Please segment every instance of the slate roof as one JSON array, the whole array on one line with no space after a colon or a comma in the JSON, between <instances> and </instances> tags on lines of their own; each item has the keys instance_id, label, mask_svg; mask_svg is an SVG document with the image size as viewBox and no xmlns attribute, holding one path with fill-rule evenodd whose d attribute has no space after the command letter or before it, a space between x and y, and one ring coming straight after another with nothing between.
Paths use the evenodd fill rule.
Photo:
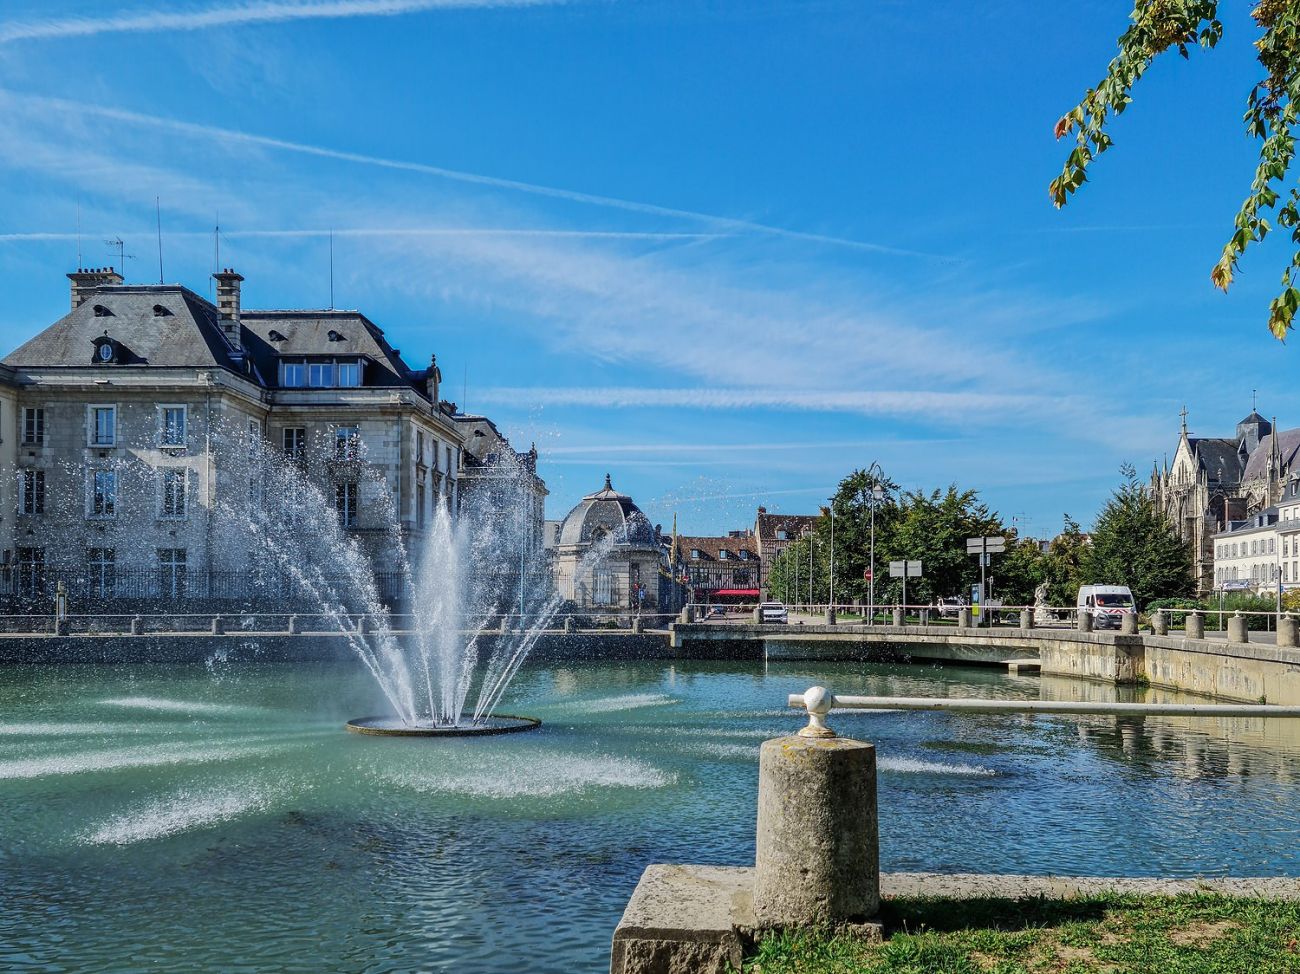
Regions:
<instances>
[{"instance_id":1,"label":"slate roof","mask_svg":"<svg viewBox=\"0 0 1300 974\"><path fill-rule=\"evenodd\" d=\"M1200 467L1206 471L1211 482L1238 483L1243 475L1238 440L1227 438L1189 438L1189 444L1198 460Z\"/></svg>"},{"instance_id":2,"label":"slate roof","mask_svg":"<svg viewBox=\"0 0 1300 974\"><path fill-rule=\"evenodd\" d=\"M243 370L232 357L233 350L218 327L216 309L203 298L181 285L133 286L103 288L84 303L3 358L3 364L20 367L93 367L94 340L106 333L130 353L119 367L128 368L133 366L220 368L243 374ZM96 305L112 313L98 317ZM165 308L166 314L156 315L155 305Z\"/></svg>"},{"instance_id":3,"label":"slate roof","mask_svg":"<svg viewBox=\"0 0 1300 974\"><path fill-rule=\"evenodd\" d=\"M1300 429L1292 429L1275 433L1271 433L1261 438L1259 445L1249 458L1243 478L1249 480L1265 476L1267 472L1268 461L1274 449L1274 436L1276 436L1283 469L1290 469L1300 451Z\"/></svg>"},{"instance_id":4,"label":"slate roof","mask_svg":"<svg viewBox=\"0 0 1300 974\"><path fill-rule=\"evenodd\" d=\"M611 526L619 529L619 543L654 546L658 544L655 529L629 496L613 489L610 477L607 473L603 489L585 496L563 519L557 542L564 545L581 543L590 539L589 521L592 526Z\"/></svg>"},{"instance_id":5,"label":"slate roof","mask_svg":"<svg viewBox=\"0 0 1300 974\"><path fill-rule=\"evenodd\" d=\"M412 371L384 338L382 330L358 311L290 310L262 310L250 309L241 311L242 339L270 385L278 384L277 357L362 356L368 359L362 385L371 387L404 386L417 385L424 377L424 371ZM331 333L336 334L340 340L331 340Z\"/></svg>"},{"instance_id":6,"label":"slate roof","mask_svg":"<svg viewBox=\"0 0 1300 974\"><path fill-rule=\"evenodd\" d=\"M241 310L241 341L253 371L245 371L238 354L221 331L218 311L210 301L181 285L105 285L96 289L85 302L5 357L2 364L18 367L104 367L94 360L94 340L107 333L123 350L116 368L151 367L222 368L269 388L278 387L280 356L364 358L363 387L407 387L426 397L427 369L412 370L383 336L382 330L358 311L278 310Z\"/></svg>"}]
</instances>

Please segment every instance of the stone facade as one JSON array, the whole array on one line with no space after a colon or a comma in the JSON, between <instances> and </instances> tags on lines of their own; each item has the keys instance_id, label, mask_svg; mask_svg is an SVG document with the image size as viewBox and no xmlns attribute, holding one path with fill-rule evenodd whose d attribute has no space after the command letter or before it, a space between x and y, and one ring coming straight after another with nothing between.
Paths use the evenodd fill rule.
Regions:
<instances>
[{"instance_id":1,"label":"stone facade","mask_svg":"<svg viewBox=\"0 0 1300 974\"><path fill-rule=\"evenodd\" d=\"M661 531L653 526L628 495L615 491L607 474L603 488L584 497L553 530L551 554L555 588L560 596L579 609L672 610L670 591L673 582L661 572L663 557Z\"/></svg>"},{"instance_id":2,"label":"stone facade","mask_svg":"<svg viewBox=\"0 0 1300 974\"><path fill-rule=\"evenodd\" d=\"M1300 479L1293 479L1287 485L1278 503L1246 518L1229 522L1224 530L1215 534L1213 539L1214 587L1220 590L1241 590L1263 595L1275 594L1279 581L1284 589L1300 587Z\"/></svg>"},{"instance_id":3,"label":"stone facade","mask_svg":"<svg viewBox=\"0 0 1300 974\"><path fill-rule=\"evenodd\" d=\"M357 311L255 311L241 308L241 276L230 270L216 275L216 303L180 285L126 285L111 268L72 273L72 311L6 357L0 369L0 510L17 514L0 521L0 584L6 594L46 602L57 580L79 597L220 597L249 566L247 552L224 542L220 519L243 506L282 503L283 499L261 496L251 455L262 449L300 464L382 572L392 568L392 526L413 542L423 535L435 504L457 510L468 426L440 395L438 366L412 370L371 321Z\"/></svg>"},{"instance_id":4,"label":"stone facade","mask_svg":"<svg viewBox=\"0 0 1300 974\"><path fill-rule=\"evenodd\" d=\"M1229 523L1261 512L1278 501L1293 470L1300 474L1296 461L1300 453L1300 429L1278 431L1255 410L1237 424L1233 437L1193 437L1188 432L1185 409L1179 440L1173 459L1155 465L1148 490L1152 499L1191 549L1199 594L1205 594L1215 589L1214 535L1227 529Z\"/></svg>"}]
</instances>

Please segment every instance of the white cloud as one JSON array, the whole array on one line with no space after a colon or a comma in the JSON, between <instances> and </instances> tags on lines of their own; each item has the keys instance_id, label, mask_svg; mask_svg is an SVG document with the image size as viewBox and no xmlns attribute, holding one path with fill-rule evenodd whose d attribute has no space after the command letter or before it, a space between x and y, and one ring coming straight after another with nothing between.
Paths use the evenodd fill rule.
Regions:
<instances>
[{"instance_id":1,"label":"white cloud","mask_svg":"<svg viewBox=\"0 0 1300 974\"><path fill-rule=\"evenodd\" d=\"M188 31L313 19L396 16L436 10L518 8L563 4L566 0L320 0L316 2L251 2L178 10L148 10L114 13L96 17L45 17L0 25L0 44L22 41L84 37L112 33L147 33Z\"/></svg>"}]
</instances>

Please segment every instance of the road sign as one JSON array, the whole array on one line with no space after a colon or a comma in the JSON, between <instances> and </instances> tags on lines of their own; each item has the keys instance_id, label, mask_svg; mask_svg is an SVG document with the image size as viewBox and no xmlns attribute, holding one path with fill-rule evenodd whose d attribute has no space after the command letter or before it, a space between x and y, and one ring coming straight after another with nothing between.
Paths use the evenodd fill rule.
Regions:
<instances>
[{"instance_id":1,"label":"road sign","mask_svg":"<svg viewBox=\"0 0 1300 974\"><path fill-rule=\"evenodd\" d=\"M891 561L889 564L891 577L920 577L922 573L922 564L920 560L906 561Z\"/></svg>"},{"instance_id":2,"label":"road sign","mask_svg":"<svg viewBox=\"0 0 1300 974\"><path fill-rule=\"evenodd\" d=\"M872 578L872 572L869 568L864 570L863 575L864 581L870 581Z\"/></svg>"},{"instance_id":3,"label":"road sign","mask_svg":"<svg viewBox=\"0 0 1300 974\"><path fill-rule=\"evenodd\" d=\"M912 561L908 561L907 564L906 573L908 577L920 577L922 574L922 563L919 559Z\"/></svg>"},{"instance_id":4,"label":"road sign","mask_svg":"<svg viewBox=\"0 0 1300 974\"><path fill-rule=\"evenodd\" d=\"M889 562L890 577L903 577L906 565L905 561L893 561Z\"/></svg>"},{"instance_id":5,"label":"road sign","mask_svg":"<svg viewBox=\"0 0 1300 974\"><path fill-rule=\"evenodd\" d=\"M999 535L979 538L967 538L967 550L969 554L1000 553L1005 552L1005 539Z\"/></svg>"}]
</instances>

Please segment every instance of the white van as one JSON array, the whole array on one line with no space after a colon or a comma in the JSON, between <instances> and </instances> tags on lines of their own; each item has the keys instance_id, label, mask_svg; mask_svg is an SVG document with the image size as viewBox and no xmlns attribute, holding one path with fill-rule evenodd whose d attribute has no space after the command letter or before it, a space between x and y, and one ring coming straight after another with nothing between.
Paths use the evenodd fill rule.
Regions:
<instances>
[{"instance_id":1,"label":"white van","mask_svg":"<svg viewBox=\"0 0 1300 974\"><path fill-rule=\"evenodd\" d=\"M765 602L760 604L760 618L762 623L788 623L788 612L786 607L783 603L777 602Z\"/></svg>"},{"instance_id":2,"label":"white van","mask_svg":"<svg viewBox=\"0 0 1300 974\"><path fill-rule=\"evenodd\" d=\"M1136 612L1135 600L1128 586L1100 585L1085 585L1080 587L1077 599L1077 614L1082 615L1087 614L1092 616L1094 629L1120 628L1124 614L1132 614Z\"/></svg>"}]
</instances>

